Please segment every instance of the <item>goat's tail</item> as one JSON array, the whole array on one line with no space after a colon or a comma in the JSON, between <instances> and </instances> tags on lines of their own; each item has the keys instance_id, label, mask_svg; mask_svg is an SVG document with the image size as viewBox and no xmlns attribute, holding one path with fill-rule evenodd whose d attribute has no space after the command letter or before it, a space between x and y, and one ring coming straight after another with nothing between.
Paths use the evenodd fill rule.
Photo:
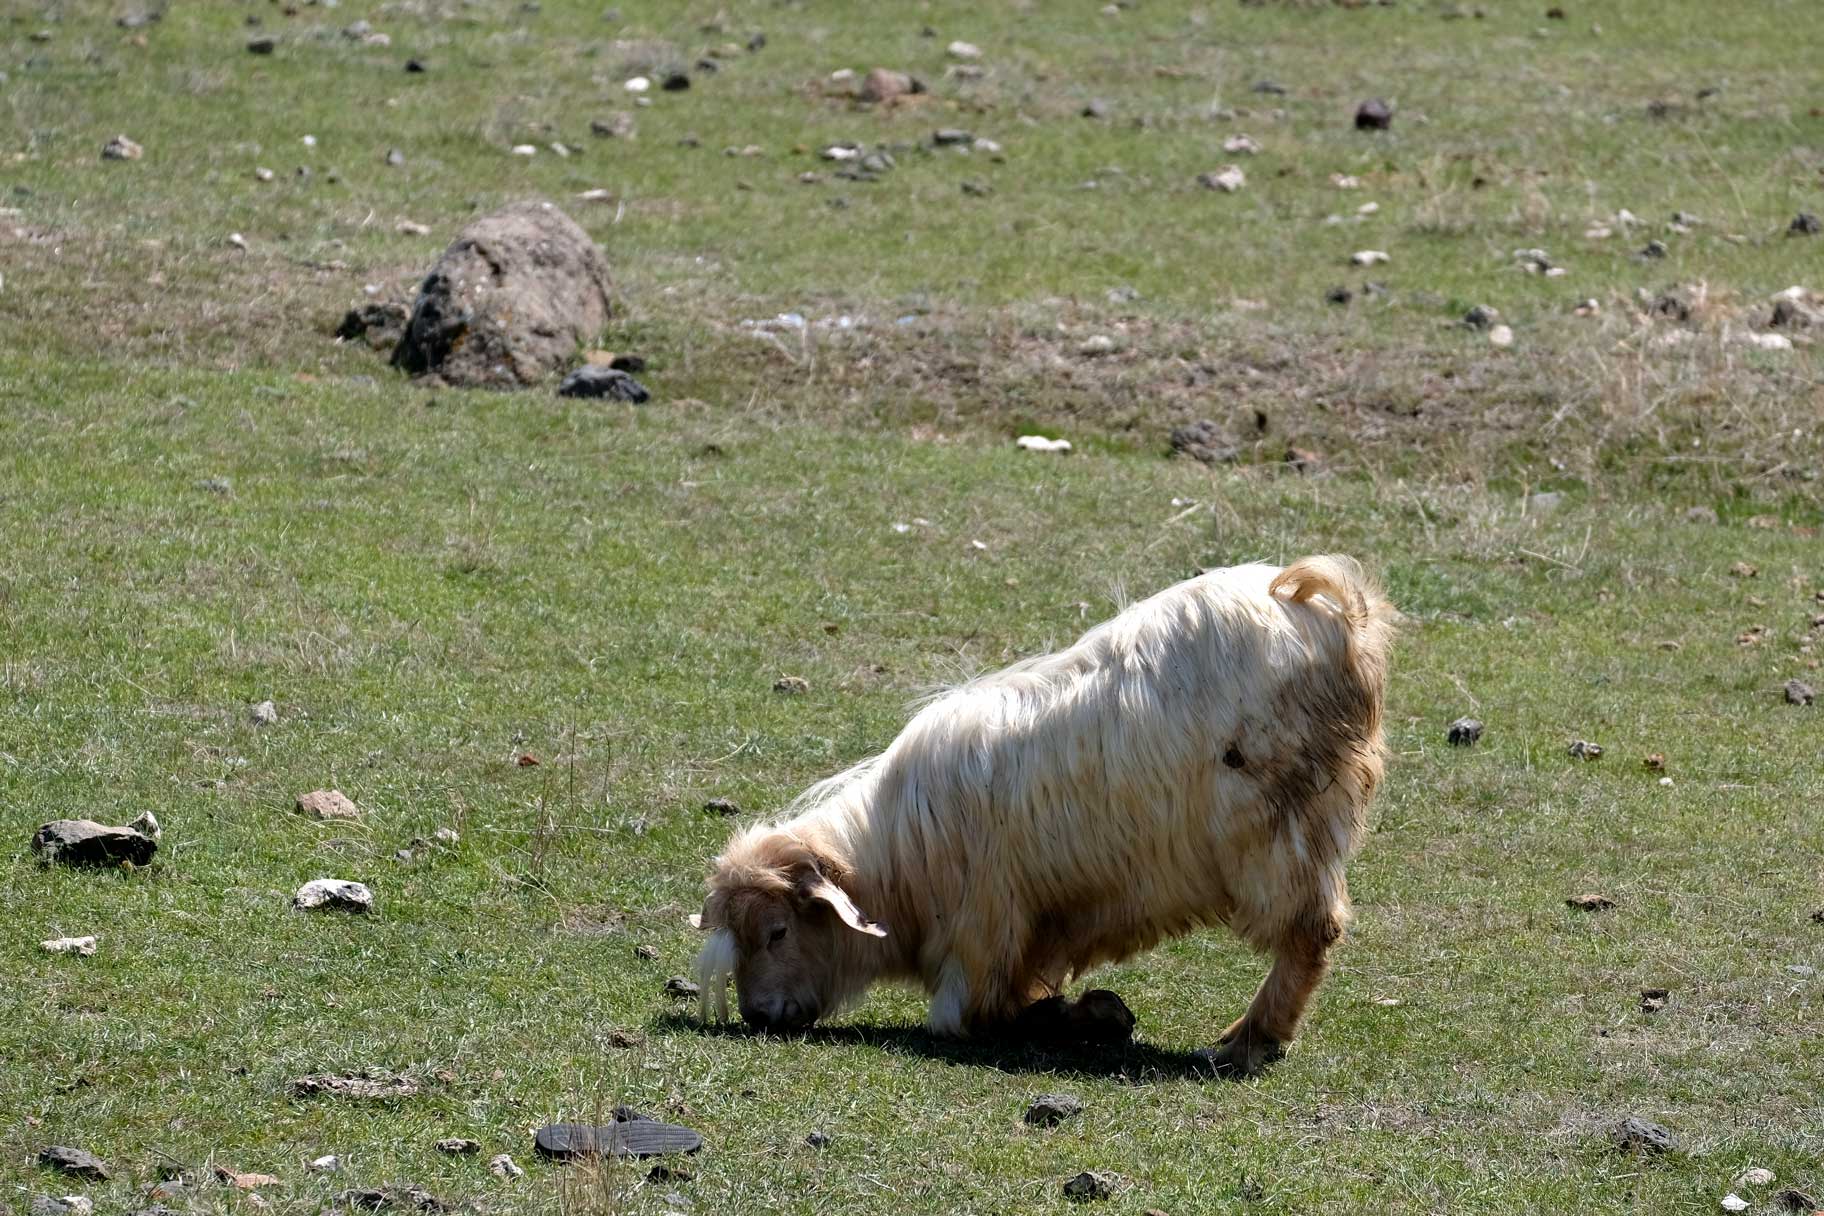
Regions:
<instances>
[{"instance_id":1,"label":"goat's tail","mask_svg":"<svg viewBox=\"0 0 1824 1216\"><path fill-rule=\"evenodd\" d=\"M1353 557L1338 554L1310 556L1293 562L1271 581L1269 593L1303 605L1321 597L1347 623L1350 645L1357 662L1376 672L1384 672L1397 613L1377 584Z\"/></svg>"}]
</instances>

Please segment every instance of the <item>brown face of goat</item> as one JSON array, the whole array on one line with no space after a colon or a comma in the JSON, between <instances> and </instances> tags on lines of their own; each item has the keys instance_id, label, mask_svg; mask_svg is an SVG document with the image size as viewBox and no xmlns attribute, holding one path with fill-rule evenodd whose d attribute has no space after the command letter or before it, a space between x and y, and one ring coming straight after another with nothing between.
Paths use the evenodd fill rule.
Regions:
<instances>
[{"instance_id":1,"label":"brown face of goat","mask_svg":"<svg viewBox=\"0 0 1824 1216\"><path fill-rule=\"evenodd\" d=\"M745 887L716 891L707 903L699 926L716 931L700 962L706 999L720 1001L731 964L741 1018L753 1028L783 1032L802 1030L839 1005L853 986L843 979L852 969L844 964L862 935L884 938L886 930L863 916L846 894L813 869L795 879L766 887Z\"/></svg>"}]
</instances>

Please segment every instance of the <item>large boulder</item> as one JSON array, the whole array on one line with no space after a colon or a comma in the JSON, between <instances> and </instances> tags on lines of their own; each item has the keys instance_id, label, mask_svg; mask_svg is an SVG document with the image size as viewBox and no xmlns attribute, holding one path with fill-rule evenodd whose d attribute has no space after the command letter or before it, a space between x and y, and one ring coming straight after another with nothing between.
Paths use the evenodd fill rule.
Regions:
<instances>
[{"instance_id":1,"label":"large boulder","mask_svg":"<svg viewBox=\"0 0 1824 1216\"><path fill-rule=\"evenodd\" d=\"M461 231L424 280L404 333L392 355L394 365L416 375L433 376L452 386L512 389L533 385L559 371L600 334L610 315L610 280L604 257L585 231L557 208L545 202L523 202L478 219Z\"/></svg>"}]
</instances>

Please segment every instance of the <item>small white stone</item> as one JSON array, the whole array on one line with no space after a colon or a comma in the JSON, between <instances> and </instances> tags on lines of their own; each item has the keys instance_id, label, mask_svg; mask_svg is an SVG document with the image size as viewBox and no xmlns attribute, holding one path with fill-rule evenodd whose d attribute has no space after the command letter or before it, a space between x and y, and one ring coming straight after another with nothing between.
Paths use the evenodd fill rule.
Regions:
<instances>
[{"instance_id":1,"label":"small white stone","mask_svg":"<svg viewBox=\"0 0 1824 1216\"><path fill-rule=\"evenodd\" d=\"M1775 1180L1775 1173L1763 1167L1754 1167L1744 1171L1735 1179L1736 1185L1751 1186L1764 1186L1772 1184Z\"/></svg>"},{"instance_id":2,"label":"small white stone","mask_svg":"<svg viewBox=\"0 0 1824 1216\"><path fill-rule=\"evenodd\" d=\"M1664 788L1671 788L1674 784L1673 778L1666 776L1662 776L1658 781L1659 785Z\"/></svg>"},{"instance_id":3,"label":"small white stone","mask_svg":"<svg viewBox=\"0 0 1824 1216\"><path fill-rule=\"evenodd\" d=\"M248 244L244 236L238 232L231 232L226 240L229 244L244 251L248 249Z\"/></svg>"},{"instance_id":4,"label":"small white stone","mask_svg":"<svg viewBox=\"0 0 1824 1216\"><path fill-rule=\"evenodd\" d=\"M307 134L301 137L301 143L308 148L315 148L317 145L317 138L313 135Z\"/></svg>"},{"instance_id":5,"label":"small white stone","mask_svg":"<svg viewBox=\"0 0 1824 1216\"><path fill-rule=\"evenodd\" d=\"M855 70L850 68L842 68L832 72L829 78L831 82L840 83L844 83L853 80L856 75Z\"/></svg>"},{"instance_id":6,"label":"small white stone","mask_svg":"<svg viewBox=\"0 0 1824 1216\"><path fill-rule=\"evenodd\" d=\"M1723 1197L1719 1204L1723 1210L1733 1213L1744 1212L1749 1206L1748 1202L1732 1192Z\"/></svg>"},{"instance_id":7,"label":"small white stone","mask_svg":"<svg viewBox=\"0 0 1824 1216\"><path fill-rule=\"evenodd\" d=\"M1350 256L1350 263L1361 268L1390 262L1390 255L1383 250L1360 250Z\"/></svg>"},{"instance_id":8,"label":"small white stone","mask_svg":"<svg viewBox=\"0 0 1824 1216\"><path fill-rule=\"evenodd\" d=\"M460 842L460 834L455 830L446 826L437 828L433 834L433 839L438 843L451 846Z\"/></svg>"},{"instance_id":9,"label":"small white stone","mask_svg":"<svg viewBox=\"0 0 1824 1216\"><path fill-rule=\"evenodd\" d=\"M1246 183L1245 173L1238 165L1230 164L1212 172L1207 172L1199 176L1198 181L1208 188L1230 193L1238 192Z\"/></svg>"},{"instance_id":10,"label":"small white stone","mask_svg":"<svg viewBox=\"0 0 1824 1216\"><path fill-rule=\"evenodd\" d=\"M648 92L651 87L651 80L644 76L635 76L625 81L623 87L625 91L636 94L642 94Z\"/></svg>"},{"instance_id":11,"label":"small white stone","mask_svg":"<svg viewBox=\"0 0 1824 1216\"><path fill-rule=\"evenodd\" d=\"M1597 240L1606 239L1613 235L1613 230L1605 225L1593 225L1585 230L1584 235L1586 239Z\"/></svg>"},{"instance_id":12,"label":"small white stone","mask_svg":"<svg viewBox=\"0 0 1824 1216\"><path fill-rule=\"evenodd\" d=\"M341 1163L338 1156L332 1154L319 1157L311 1161L307 1168L313 1172L328 1173L340 1171Z\"/></svg>"},{"instance_id":13,"label":"small white stone","mask_svg":"<svg viewBox=\"0 0 1824 1216\"><path fill-rule=\"evenodd\" d=\"M257 180L261 182L271 182L275 176L274 171L265 167L256 167L254 171L254 175Z\"/></svg>"},{"instance_id":14,"label":"small white stone","mask_svg":"<svg viewBox=\"0 0 1824 1216\"><path fill-rule=\"evenodd\" d=\"M528 144L514 145L510 150L511 155L527 157L535 156L537 152L536 146Z\"/></svg>"},{"instance_id":15,"label":"small white stone","mask_svg":"<svg viewBox=\"0 0 1824 1216\"><path fill-rule=\"evenodd\" d=\"M1743 333L1740 341L1764 350L1777 351L1784 351L1793 349L1792 341L1784 335L1765 333Z\"/></svg>"},{"instance_id":16,"label":"small white stone","mask_svg":"<svg viewBox=\"0 0 1824 1216\"><path fill-rule=\"evenodd\" d=\"M320 878L304 884L295 894L294 903L300 910L331 908L366 913L372 909L374 901L373 893L362 883L347 880Z\"/></svg>"},{"instance_id":17,"label":"small white stone","mask_svg":"<svg viewBox=\"0 0 1824 1216\"><path fill-rule=\"evenodd\" d=\"M400 234L418 236L429 235L431 230L428 225L410 220L401 220L397 226L397 230Z\"/></svg>"},{"instance_id":18,"label":"small white stone","mask_svg":"<svg viewBox=\"0 0 1824 1216\"><path fill-rule=\"evenodd\" d=\"M561 142L554 142L549 145L550 150L556 155L561 158L568 158L571 154L569 147Z\"/></svg>"},{"instance_id":19,"label":"small white stone","mask_svg":"<svg viewBox=\"0 0 1824 1216\"><path fill-rule=\"evenodd\" d=\"M1039 435L1021 435L1016 440L1016 445L1025 450L1034 452L1063 454L1069 452L1072 446L1069 440L1061 439L1053 439Z\"/></svg>"},{"instance_id":20,"label":"small white stone","mask_svg":"<svg viewBox=\"0 0 1824 1216\"><path fill-rule=\"evenodd\" d=\"M1333 173L1329 180L1333 187L1346 190L1359 189L1361 184L1359 178L1353 175L1338 173Z\"/></svg>"},{"instance_id":21,"label":"small white stone","mask_svg":"<svg viewBox=\"0 0 1824 1216\"><path fill-rule=\"evenodd\" d=\"M1223 144L1223 150L1231 154L1255 155L1261 151L1261 145L1249 135L1243 134L1238 134L1228 137Z\"/></svg>"},{"instance_id":22,"label":"small white stone","mask_svg":"<svg viewBox=\"0 0 1824 1216\"><path fill-rule=\"evenodd\" d=\"M577 195L579 200L593 202L599 202L612 200L614 196L612 191L604 188L592 188Z\"/></svg>"},{"instance_id":23,"label":"small white stone","mask_svg":"<svg viewBox=\"0 0 1824 1216\"><path fill-rule=\"evenodd\" d=\"M257 726L264 726L276 724L279 716L275 703L271 700L265 700L252 706L249 712L251 722Z\"/></svg>"},{"instance_id":24,"label":"small white stone","mask_svg":"<svg viewBox=\"0 0 1824 1216\"><path fill-rule=\"evenodd\" d=\"M1379 203L1370 201L1360 205L1357 209L1357 213L1364 216L1377 214L1379 210Z\"/></svg>"},{"instance_id":25,"label":"small white stone","mask_svg":"<svg viewBox=\"0 0 1824 1216\"><path fill-rule=\"evenodd\" d=\"M67 937L42 941L40 944L42 949L51 953L73 953L84 957L93 955L97 948L97 938L93 934L76 937Z\"/></svg>"},{"instance_id":26,"label":"small white stone","mask_svg":"<svg viewBox=\"0 0 1824 1216\"><path fill-rule=\"evenodd\" d=\"M1498 324L1489 329L1489 340L1492 345L1503 349L1511 347L1514 343L1515 337L1513 330L1505 324Z\"/></svg>"},{"instance_id":27,"label":"small white stone","mask_svg":"<svg viewBox=\"0 0 1824 1216\"><path fill-rule=\"evenodd\" d=\"M861 154L860 148L852 145L834 144L824 147L819 154L822 159L834 161L845 161L857 159Z\"/></svg>"},{"instance_id":28,"label":"small white stone","mask_svg":"<svg viewBox=\"0 0 1824 1216\"><path fill-rule=\"evenodd\" d=\"M524 1176L524 1170L514 1162L508 1154L503 1153L497 1155L489 1160L487 1167L490 1172L498 1177L505 1179L516 1179Z\"/></svg>"},{"instance_id":29,"label":"small white stone","mask_svg":"<svg viewBox=\"0 0 1824 1216\"><path fill-rule=\"evenodd\" d=\"M1116 347L1116 343L1109 335L1097 334L1086 339L1078 346L1078 353L1083 356L1094 357L1112 353Z\"/></svg>"},{"instance_id":30,"label":"small white stone","mask_svg":"<svg viewBox=\"0 0 1824 1216\"><path fill-rule=\"evenodd\" d=\"M960 40L955 40L948 44L946 50L951 57L961 59L979 59L982 55L982 50L974 44Z\"/></svg>"},{"instance_id":31,"label":"small white stone","mask_svg":"<svg viewBox=\"0 0 1824 1216\"><path fill-rule=\"evenodd\" d=\"M153 841L158 841L162 839L162 830L156 817L150 810L143 812L126 826Z\"/></svg>"}]
</instances>

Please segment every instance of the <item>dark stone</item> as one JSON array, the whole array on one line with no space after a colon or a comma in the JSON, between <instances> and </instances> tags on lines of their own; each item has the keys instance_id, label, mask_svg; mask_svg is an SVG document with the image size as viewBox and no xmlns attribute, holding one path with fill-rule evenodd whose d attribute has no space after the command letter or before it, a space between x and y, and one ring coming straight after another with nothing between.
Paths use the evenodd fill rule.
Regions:
<instances>
[{"instance_id":1,"label":"dark stone","mask_svg":"<svg viewBox=\"0 0 1824 1216\"><path fill-rule=\"evenodd\" d=\"M1079 1114L1083 1109L1082 1101L1071 1094L1043 1094L1032 1100L1023 1116L1024 1122L1030 1125L1044 1127L1054 1127L1066 1120Z\"/></svg>"},{"instance_id":2,"label":"dark stone","mask_svg":"<svg viewBox=\"0 0 1824 1216\"><path fill-rule=\"evenodd\" d=\"M666 980L663 988L664 994L677 998L697 998L700 994L700 989L697 984L683 977L675 976Z\"/></svg>"},{"instance_id":3,"label":"dark stone","mask_svg":"<svg viewBox=\"0 0 1824 1216\"><path fill-rule=\"evenodd\" d=\"M647 360L640 355L616 355L608 365L614 370L636 375L643 372L647 369Z\"/></svg>"},{"instance_id":4,"label":"dark stone","mask_svg":"<svg viewBox=\"0 0 1824 1216\"><path fill-rule=\"evenodd\" d=\"M805 1137L805 1144L810 1148L820 1150L829 1146L833 1138L827 1133L821 1130L814 1130Z\"/></svg>"},{"instance_id":5,"label":"dark stone","mask_svg":"<svg viewBox=\"0 0 1824 1216\"><path fill-rule=\"evenodd\" d=\"M1271 80L1261 80L1254 83L1251 90L1257 94L1277 96L1285 96L1290 91L1283 85Z\"/></svg>"},{"instance_id":6,"label":"dark stone","mask_svg":"<svg viewBox=\"0 0 1824 1216\"><path fill-rule=\"evenodd\" d=\"M601 1156L620 1158L644 1157L681 1153L696 1153L702 1146L702 1135L689 1128L648 1119L639 1119L605 1124L561 1123L539 1128L535 1135L535 1151L543 1158L559 1161Z\"/></svg>"},{"instance_id":7,"label":"dark stone","mask_svg":"<svg viewBox=\"0 0 1824 1216\"><path fill-rule=\"evenodd\" d=\"M572 371L561 383L557 391L559 396L577 398L603 398L641 405L650 399L650 393L640 382L624 371L593 364L587 364Z\"/></svg>"},{"instance_id":8,"label":"dark stone","mask_svg":"<svg viewBox=\"0 0 1824 1216\"><path fill-rule=\"evenodd\" d=\"M1325 297L1326 302L1337 305L1347 305L1352 301L1354 294L1350 287L1338 285L1328 290Z\"/></svg>"},{"instance_id":9,"label":"dark stone","mask_svg":"<svg viewBox=\"0 0 1824 1216\"><path fill-rule=\"evenodd\" d=\"M1082 107L1080 113L1082 117L1094 119L1107 119L1113 111L1108 102L1102 99L1093 99Z\"/></svg>"},{"instance_id":10,"label":"dark stone","mask_svg":"<svg viewBox=\"0 0 1824 1216\"><path fill-rule=\"evenodd\" d=\"M422 74L428 72L428 67L426 63L420 59L416 58L409 58L404 65L404 71L411 74Z\"/></svg>"},{"instance_id":11,"label":"dark stone","mask_svg":"<svg viewBox=\"0 0 1824 1216\"><path fill-rule=\"evenodd\" d=\"M1655 239L1650 241L1640 252L1640 256L1650 259L1660 259L1665 257L1669 251L1668 246L1662 241Z\"/></svg>"},{"instance_id":12,"label":"dark stone","mask_svg":"<svg viewBox=\"0 0 1824 1216\"><path fill-rule=\"evenodd\" d=\"M1073 1202L1084 1202L1106 1200L1114 1196L1117 1181L1112 1175L1097 1171L1084 1171L1066 1181L1063 1185L1063 1194Z\"/></svg>"},{"instance_id":13,"label":"dark stone","mask_svg":"<svg viewBox=\"0 0 1824 1216\"><path fill-rule=\"evenodd\" d=\"M679 1166L660 1163L653 1166L646 1176L648 1182L656 1184L665 1183L680 1183L692 1181L695 1175L689 1170Z\"/></svg>"},{"instance_id":14,"label":"dark stone","mask_svg":"<svg viewBox=\"0 0 1824 1216\"><path fill-rule=\"evenodd\" d=\"M738 816L741 812L741 808L733 800L725 798L714 798L707 801L703 806L703 811L724 816Z\"/></svg>"},{"instance_id":15,"label":"dark stone","mask_svg":"<svg viewBox=\"0 0 1824 1216\"><path fill-rule=\"evenodd\" d=\"M273 54L276 48L277 43L274 37L266 35L251 38L246 44L246 50L251 54L264 56Z\"/></svg>"},{"instance_id":16,"label":"dark stone","mask_svg":"<svg viewBox=\"0 0 1824 1216\"><path fill-rule=\"evenodd\" d=\"M1447 741L1451 746L1466 747L1473 746L1479 741L1484 729L1484 724L1479 720L1468 717L1462 717L1450 723L1447 729Z\"/></svg>"},{"instance_id":17,"label":"dark stone","mask_svg":"<svg viewBox=\"0 0 1824 1216\"><path fill-rule=\"evenodd\" d=\"M1657 1012L1664 1008L1669 1000L1669 991L1664 988L1646 988L1641 990L1640 997L1641 1008L1643 1013L1652 1013Z\"/></svg>"},{"instance_id":18,"label":"dark stone","mask_svg":"<svg viewBox=\"0 0 1824 1216\"><path fill-rule=\"evenodd\" d=\"M392 357L393 364L415 375L432 375L455 386L511 389L535 384L561 369L580 347L591 345L611 315L611 285L605 259L585 230L548 203L527 202L509 206L475 221L461 231L424 280L405 331Z\"/></svg>"},{"instance_id":19,"label":"dark stone","mask_svg":"<svg viewBox=\"0 0 1824 1216\"><path fill-rule=\"evenodd\" d=\"M1784 696L1787 703L1800 706L1810 706L1815 702L1816 692L1811 686L1800 680L1794 679L1788 681L1784 687Z\"/></svg>"},{"instance_id":20,"label":"dark stone","mask_svg":"<svg viewBox=\"0 0 1824 1216\"><path fill-rule=\"evenodd\" d=\"M41 1149L37 1155L37 1163L69 1176L89 1181L106 1181L112 1176L106 1163L92 1153L82 1149L59 1145L50 1145Z\"/></svg>"},{"instance_id":21,"label":"dark stone","mask_svg":"<svg viewBox=\"0 0 1824 1216\"><path fill-rule=\"evenodd\" d=\"M117 26L124 29L138 29L157 22L161 19L162 13L154 11L135 10L121 16L116 19Z\"/></svg>"},{"instance_id":22,"label":"dark stone","mask_svg":"<svg viewBox=\"0 0 1824 1216\"><path fill-rule=\"evenodd\" d=\"M1627 1117L1610 1129L1610 1139L1619 1151L1644 1154L1663 1154L1677 1148L1677 1139L1670 1130L1660 1125L1635 1117Z\"/></svg>"},{"instance_id":23,"label":"dark stone","mask_svg":"<svg viewBox=\"0 0 1824 1216\"><path fill-rule=\"evenodd\" d=\"M674 71L665 75L660 86L662 90L675 92L688 90L691 86L691 80L688 74L682 71Z\"/></svg>"},{"instance_id":24,"label":"dark stone","mask_svg":"<svg viewBox=\"0 0 1824 1216\"><path fill-rule=\"evenodd\" d=\"M973 133L962 129L944 128L935 131L932 138L935 145L940 146L965 145L973 143L974 139Z\"/></svg>"},{"instance_id":25,"label":"dark stone","mask_svg":"<svg viewBox=\"0 0 1824 1216\"><path fill-rule=\"evenodd\" d=\"M346 313L334 336L345 341L363 340L374 349L396 344L403 335L410 318L410 312L402 302L391 301L367 304Z\"/></svg>"},{"instance_id":26,"label":"dark stone","mask_svg":"<svg viewBox=\"0 0 1824 1216\"><path fill-rule=\"evenodd\" d=\"M1492 309L1481 305L1470 308L1463 318L1464 324L1471 328L1485 330L1492 326L1498 314Z\"/></svg>"},{"instance_id":27,"label":"dark stone","mask_svg":"<svg viewBox=\"0 0 1824 1216\"><path fill-rule=\"evenodd\" d=\"M764 48L767 44L767 40L766 35L762 32L756 32L751 36L746 45L747 49L750 53L757 52Z\"/></svg>"},{"instance_id":28,"label":"dark stone","mask_svg":"<svg viewBox=\"0 0 1824 1216\"><path fill-rule=\"evenodd\" d=\"M1385 130L1390 128L1393 120L1393 111L1386 102L1380 99L1371 99L1361 102L1355 113L1354 122L1356 130Z\"/></svg>"},{"instance_id":29,"label":"dark stone","mask_svg":"<svg viewBox=\"0 0 1824 1216\"><path fill-rule=\"evenodd\" d=\"M1775 1206L1787 1212L1800 1213L1809 1213L1820 1209L1819 1201L1806 1193L1794 1188L1786 1188L1777 1193L1772 1200Z\"/></svg>"},{"instance_id":30,"label":"dark stone","mask_svg":"<svg viewBox=\"0 0 1824 1216\"><path fill-rule=\"evenodd\" d=\"M1787 230L1789 235L1817 235L1824 230L1824 225L1816 214L1801 211L1791 222Z\"/></svg>"},{"instance_id":31,"label":"dark stone","mask_svg":"<svg viewBox=\"0 0 1824 1216\"><path fill-rule=\"evenodd\" d=\"M139 867L147 864L156 852L157 842L132 828L104 825L87 819L62 819L43 824L34 835L31 847L46 861L75 866L112 866L127 862Z\"/></svg>"},{"instance_id":32,"label":"dark stone","mask_svg":"<svg viewBox=\"0 0 1824 1216\"><path fill-rule=\"evenodd\" d=\"M1651 310L1652 314L1682 323L1690 320L1691 312L1689 304L1675 293L1667 293L1659 296L1654 300Z\"/></svg>"}]
</instances>

